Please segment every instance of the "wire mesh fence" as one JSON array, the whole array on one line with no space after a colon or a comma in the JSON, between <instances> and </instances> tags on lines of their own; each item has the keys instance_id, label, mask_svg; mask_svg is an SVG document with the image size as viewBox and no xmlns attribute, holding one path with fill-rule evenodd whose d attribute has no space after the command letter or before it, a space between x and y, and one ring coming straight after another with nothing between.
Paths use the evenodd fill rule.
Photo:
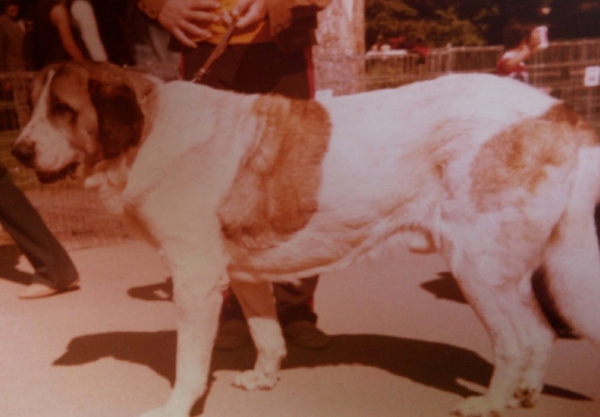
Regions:
<instances>
[{"instance_id":1,"label":"wire mesh fence","mask_svg":"<svg viewBox=\"0 0 600 417\"><path fill-rule=\"evenodd\" d=\"M25 193L55 235L68 250L73 250L114 244L137 238L134 231L120 218L109 213L104 207L97 193L91 190L84 189L81 181L70 180L52 185L41 185L31 170L23 168L10 154L10 147L18 131L0 133L0 163L7 167L13 180ZM5 231L0 229L0 245L13 244L12 238Z\"/></svg>"},{"instance_id":2,"label":"wire mesh fence","mask_svg":"<svg viewBox=\"0 0 600 417\"><path fill-rule=\"evenodd\" d=\"M356 77L339 77L340 71L323 71L318 82L318 88L334 95L341 95L354 92L401 86L412 82L434 78L447 73L466 72L480 72L491 73L495 71L496 63L503 52L503 46L483 46L481 47L452 47L432 49L426 57L417 54L399 50L370 53L355 56L333 57L320 57L327 67L352 66L358 68ZM583 85L588 68L600 66L600 39L586 39L584 40L552 42L549 47L536 53L528 64L530 83L547 91L554 96L563 100L586 119L600 132L600 87Z\"/></svg>"},{"instance_id":3,"label":"wire mesh fence","mask_svg":"<svg viewBox=\"0 0 600 417\"><path fill-rule=\"evenodd\" d=\"M65 182L54 185L40 185L34 175L20 166L10 155L10 145L30 115L29 88L34 73L24 72L20 73L0 73L0 163L7 166L14 180L25 192L52 230L69 250L110 244L134 238L135 234L121 219L111 215L104 209L96 193L83 189L82 184L77 182ZM503 51L502 46L454 47L434 49L425 57L417 54L399 51L338 57L317 56L317 89L338 95L399 86L421 80L429 79L452 72L494 72L496 63ZM533 56L528 65L531 83L536 86L563 100L600 131L600 86L584 86L588 69L600 66L600 39L554 42L546 49ZM177 78L177 69L175 64L145 65L138 69L166 80ZM0 244L10 242L10 238L4 233L0 233Z\"/></svg>"}]
</instances>

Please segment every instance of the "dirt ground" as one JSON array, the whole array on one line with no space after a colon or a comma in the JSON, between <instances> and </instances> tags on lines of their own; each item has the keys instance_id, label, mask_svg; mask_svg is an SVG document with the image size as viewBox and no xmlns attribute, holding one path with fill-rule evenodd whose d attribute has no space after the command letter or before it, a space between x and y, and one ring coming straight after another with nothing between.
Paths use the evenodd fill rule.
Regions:
<instances>
[{"instance_id":1,"label":"dirt ground","mask_svg":"<svg viewBox=\"0 0 600 417\"><path fill-rule=\"evenodd\" d=\"M230 386L235 373L252 365L254 353L251 349L213 355L213 376L207 397L199 401L193 414L214 417L245 416L254 417L352 417L426 417L447 416L452 407L464 397L484 390L492 371L490 344L488 336L457 290L438 255L421 256L386 253L379 259L322 276L316 299L320 327L331 335L334 343L325 351L315 352L291 348L277 387L269 392L245 392ZM42 300L22 301L16 296L29 279L30 268L13 245L0 245L0 325L3 333L0 343L0 417L134 417L165 402L174 378L175 348L174 307L170 299L170 276L153 250L143 242L131 241L120 244L70 251L81 273L82 289ZM559 340L553 353L546 389L537 408L507 412L508 417L596 417L600 415L600 349L585 341Z\"/></svg>"}]
</instances>

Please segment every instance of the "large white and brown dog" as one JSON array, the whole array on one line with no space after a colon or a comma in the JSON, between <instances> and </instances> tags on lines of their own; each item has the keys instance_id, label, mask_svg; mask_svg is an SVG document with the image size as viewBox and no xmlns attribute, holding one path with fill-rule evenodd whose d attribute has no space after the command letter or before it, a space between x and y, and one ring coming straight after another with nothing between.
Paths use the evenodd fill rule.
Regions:
<instances>
[{"instance_id":1,"label":"large white and brown dog","mask_svg":"<svg viewBox=\"0 0 600 417\"><path fill-rule=\"evenodd\" d=\"M172 271L178 318L176 382L168 403L145 416L184 417L205 390L223 290L230 284L242 303L258 353L255 367L235 377L234 385L247 389L272 389L286 348L277 320L271 290L271 281L288 281L342 267L384 245L407 245L416 252L439 252L492 337L496 367L486 395L465 399L453 412L461 416L494 416L506 407L531 406L540 395L554 336L532 293L531 278L534 269L543 266L560 312L579 333L600 343L600 254L592 215L600 194L600 149L596 135L586 123L557 100L522 83L486 74L452 75L403 87L317 101L296 101L277 96L235 94L180 81L164 83L110 65L66 64L47 68L34 84L35 112L14 145L14 156L36 171L41 181L55 181L69 174L88 176L88 185L98 188L111 209L134 217L161 252Z\"/></svg>"}]
</instances>

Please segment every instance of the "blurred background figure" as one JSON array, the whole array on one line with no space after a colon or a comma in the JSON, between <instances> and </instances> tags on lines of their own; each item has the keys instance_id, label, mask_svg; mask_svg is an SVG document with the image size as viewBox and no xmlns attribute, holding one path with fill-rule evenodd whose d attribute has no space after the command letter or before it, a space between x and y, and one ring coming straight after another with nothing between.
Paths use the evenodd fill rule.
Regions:
<instances>
[{"instance_id":1,"label":"blurred background figure","mask_svg":"<svg viewBox=\"0 0 600 417\"><path fill-rule=\"evenodd\" d=\"M519 23L513 23L506 28L503 34L503 42L505 51L499 60L496 67L496 74L504 76L508 76L524 82L529 82L529 76L527 68L527 62L535 52L548 46L547 32L547 28L543 26L524 25Z\"/></svg>"},{"instance_id":2,"label":"blurred background figure","mask_svg":"<svg viewBox=\"0 0 600 417\"><path fill-rule=\"evenodd\" d=\"M38 70L50 64L63 61L74 60L82 60L86 59L86 54L84 53L83 42L79 36L75 32L72 23L73 19L69 9L70 3L66 0L40 0L33 8L31 16L32 29L31 30L31 49L33 68Z\"/></svg>"},{"instance_id":3,"label":"blurred background figure","mask_svg":"<svg viewBox=\"0 0 600 417\"><path fill-rule=\"evenodd\" d=\"M19 4L17 0L3 0L0 4L0 71L4 72L11 71L22 71L26 69L26 65L24 49L25 25L20 15Z\"/></svg>"},{"instance_id":4,"label":"blurred background figure","mask_svg":"<svg viewBox=\"0 0 600 417\"><path fill-rule=\"evenodd\" d=\"M392 48L390 44L385 38L382 34L378 34L376 41L371 47L370 50L372 52L385 52L391 50Z\"/></svg>"},{"instance_id":5,"label":"blurred background figure","mask_svg":"<svg viewBox=\"0 0 600 417\"><path fill-rule=\"evenodd\" d=\"M3 0L0 4L0 72L10 72L14 73L27 70L27 64L25 50L25 37L26 29L24 21L21 17L18 0ZM14 103L19 126L24 126L27 122L29 118L28 93L26 83L15 77L11 77L2 80L0 83L0 94L2 100L11 101Z\"/></svg>"}]
</instances>

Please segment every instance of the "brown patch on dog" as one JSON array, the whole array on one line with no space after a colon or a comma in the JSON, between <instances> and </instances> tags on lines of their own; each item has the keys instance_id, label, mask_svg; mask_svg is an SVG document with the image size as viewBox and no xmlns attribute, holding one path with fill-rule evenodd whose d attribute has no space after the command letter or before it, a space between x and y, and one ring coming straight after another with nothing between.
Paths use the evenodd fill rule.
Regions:
<instances>
[{"instance_id":1,"label":"brown patch on dog","mask_svg":"<svg viewBox=\"0 0 600 417\"><path fill-rule=\"evenodd\" d=\"M573 127L577 133L574 137L578 144L584 146L591 146L600 144L600 139L590 124L577 113L566 106L564 103L553 105L540 119L556 123L563 124L567 124Z\"/></svg>"},{"instance_id":2,"label":"brown patch on dog","mask_svg":"<svg viewBox=\"0 0 600 417\"><path fill-rule=\"evenodd\" d=\"M233 184L218 213L224 235L229 241L250 249L262 249L274 246L305 227L318 208L317 198L321 183L323 158L327 150L331 131L329 116L325 109L315 101L293 100L278 96L262 96L254 102L252 111L257 121L256 136L251 147L242 160Z\"/></svg>"},{"instance_id":3,"label":"brown patch on dog","mask_svg":"<svg viewBox=\"0 0 600 417\"><path fill-rule=\"evenodd\" d=\"M586 125L562 104L552 108L540 118L525 120L497 134L482 146L472 163L470 174L472 179L471 196L478 210L483 212L498 209L501 204L501 193L511 189L523 188L532 194L547 177L546 168L551 167L559 167L575 159L575 153L579 147L590 140L590 133Z\"/></svg>"},{"instance_id":4,"label":"brown patch on dog","mask_svg":"<svg viewBox=\"0 0 600 417\"><path fill-rule=\"evenodd\" d=\"M137 146L151 128L151 121L156 110L156 89L154 83L140 73L108 64L87 63L65 63L50 67L48 71L55 71L51 81L48 110L51 123L61 122L69 125L74 131L78 129L96 137L102 153L91 158L90 162L96 162L100 158L108 159L117 157L133 146Z\"/></svg>"}]
</instances>

